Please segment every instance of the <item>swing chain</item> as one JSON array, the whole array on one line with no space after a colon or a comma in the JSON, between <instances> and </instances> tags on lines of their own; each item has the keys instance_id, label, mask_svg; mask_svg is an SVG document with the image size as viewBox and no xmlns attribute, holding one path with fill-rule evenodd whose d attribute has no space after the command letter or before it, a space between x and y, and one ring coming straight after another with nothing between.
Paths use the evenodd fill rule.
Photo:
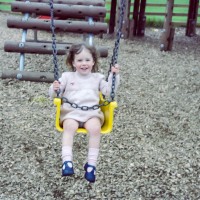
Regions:
<instances>
[{"instance_id":1,"label":"swing chain","mask_svg":"<svg viewBox=\"0 0 200 200\"><path fill-rule=\"evenodd\" d=\"M53 0L49 0L50 9L51 23L52 41L53 56L54 70L54 79L57 80L59 79L59 71L57 59L56 37L55 33L54 14ZM113 50L113 55L111 61L110 68L108 72L108 76L110 75L111 69L112 66L117 63L118 53L119 46L120 40L122 34L121 32L122 28L123 20L125 5L126 0L121 0L120 17L118 23L117 39L115 42L115 46ZM113 73L111 91L111 95L110 93L111 100L105 100L102 104L96 105L90 107L86 106L80 106L75 103L72 103L68 101L68 99L63 97L62 100L63 103L68 103L74 108L79 108L79 109L87 111L88 110L94 110L98 109L102 106L106 106L111 103L110 102L114 101L115 93L115 87L116 75L117 74ZM59 90L57 93L57 96L59 96ZM108 77L107 78L108 81Z\"/></svg>"},{"instance_id":2,"label":"swing chain","mask_svg":"<svg viewBox=\"0 0 200 200\"><path fill-rule=\"evenodd\" d=\"M62 98L62 104L65 103L67 103L71 105L71 107L76 108L78 108L84 111L92 110L96 110L103 106L108 106L106 105L110 104L110 101L105 100L102 104L95 105L90 107L86 106L79 106L78 104L69 102L67 98L63 97Z\"/></svg>"},{"instance_id":3,"label":"swing chain","mask_svg":"<svg viewBox=\"0 0 200 200\"><path fill-rule=\"evenodd\" d=\"M115 44L113 51L113 54L111 59L110 68L108 72L108 76L109 76L109 75L111 71L111 67L117 63L118 56L118 52L121 36L122 38L122 32L123 20L125 9L126 4L126 0L121 0L120 11L120 16L118 22L118 27ZM112 81L111 92L110 96L112 101L114 100L115 94L115 87L116 75L117 74L113 73ZM108 81L108 77L107 78Z\"/></svg>"},{"instance_id":4,"label":"swing chain","mask_svg":"<svg viewBox=\"0 0 200 200\"><path fill-rule=\"evenodd\" d=\"M55 30L54 17L54 13L53 0L50 0L49 2L50 8L51 24L52 40L52 45L53 55L54 71L54 79L57 80L59 79L59 71L57 59L57 55L56 40Z\"/></svg>"}]
</instances>

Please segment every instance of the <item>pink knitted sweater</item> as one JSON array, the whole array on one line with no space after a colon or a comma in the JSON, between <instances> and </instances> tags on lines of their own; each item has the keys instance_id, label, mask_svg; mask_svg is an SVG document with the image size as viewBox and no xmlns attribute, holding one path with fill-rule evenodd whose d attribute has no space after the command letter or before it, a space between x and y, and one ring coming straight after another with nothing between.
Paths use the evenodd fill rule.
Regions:
<instances>
[{"instance_id":1,"label":"pink knitted sweater","mask_svg":"<svg viewBox=\"0 0 200 200\"><path fill-rule=\"evenodd\" d=\"M102 92L103 95L108 96L110 95L112 82L112 73L109 75L108 82L104 80L104 75L103 75L99 73L91 73L87 75L82 75L76 71L77 72L64 72L59 80L61 84L60 89L62 96L68 99L69 102L75 103L79 105L80 106L86 106L90 107L94 105L98 105L99 103L99 92ZM61 115L60 119L61 123L66 119L69 118L74 119L81 122L85 122L89 119L94 117L98 117L101 121L102 125L104 121L104 117L103 114L100 109L94 110L88 110L86 111L79 109L71 107L71 105L67 103L63 103L61 107ZM56 97L56 93L53 89L53 85L51 85L49 89L49 94L51 98ZM116 79L115 90L116 90L119 84L119 75L116 75Z\"/></svg>"}]
</instances>

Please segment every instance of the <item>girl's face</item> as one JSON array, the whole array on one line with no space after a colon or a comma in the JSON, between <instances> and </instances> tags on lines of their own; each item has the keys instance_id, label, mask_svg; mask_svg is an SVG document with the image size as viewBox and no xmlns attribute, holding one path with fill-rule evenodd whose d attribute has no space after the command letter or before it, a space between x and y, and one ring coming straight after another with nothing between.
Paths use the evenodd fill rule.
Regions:
<instances>
[{"instance_id":1,"label":"girl's face","mask_svg":"<svg viewBox=\"0 0 200 200\"><path fill-rule=\"evenodd\" d=\"M92 69L94 65L94 61L92 56L88 49L86 49L84 48L79 54L75 54L74 61L73 60L73 65L78 72L83 75L87 75L87 74L91 73Z\"/></svg>"}]
</instances>

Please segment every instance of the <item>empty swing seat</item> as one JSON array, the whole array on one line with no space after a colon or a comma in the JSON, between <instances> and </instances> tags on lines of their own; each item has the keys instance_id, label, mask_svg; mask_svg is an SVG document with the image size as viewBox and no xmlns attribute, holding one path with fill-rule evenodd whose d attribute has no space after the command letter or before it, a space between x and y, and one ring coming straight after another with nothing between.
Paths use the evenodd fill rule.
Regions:
<instances>
[{"instance_id":1,"label":"empty swing seat","mask_svg":"<svg viewBox=\"0 0 200 200\"><path fill-rule=\"evenodd\" d=\"M114 113L114 109L117 108L117 103L118 102L114 101L105 106L101 106L101 109L104 114L104 123L101 128L101 132L102 134L106 134L111 132L113 127ZM55 125L57 130L61 132L63 132L63 128L60 124L60 118L61 102L61 98L54 98L54 104L56 107L56 118ZM87 130L83 128L78 128L76 132L79 133L87 133ZM100 93L100 100L99 104L103 103L105 101L102 95Z\"/></svg>"}]
</instances>

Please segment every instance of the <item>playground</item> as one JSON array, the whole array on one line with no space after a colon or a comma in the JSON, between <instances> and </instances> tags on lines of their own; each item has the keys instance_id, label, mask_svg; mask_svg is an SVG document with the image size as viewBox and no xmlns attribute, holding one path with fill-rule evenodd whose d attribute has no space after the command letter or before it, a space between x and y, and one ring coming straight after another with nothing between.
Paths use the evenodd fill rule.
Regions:
<instances>
[{"instance_id":1,"label":"playground","mask_svg":"<svg viewBox=\"0 0 200 200\"><path fill-rule=\"evenodd\" d=\"M172 51L160 51L159 44L159 39L162 29L147 27L145 31L145 37L135 37L130 40L121 40L118 58L121 69L121 83L116 95L118 106L115 112L113 132L102 136L100 154L96 173L97 180L93 185L85 181L83 167L87 152L87 134L77 134L74 143L74 159L75 175L71 177L61 177L61 134L55 128L55 108L52 100L48 96L49 83L22 81L14 79L0 79L1 85L0 93L1 97L0 107L1 111L0 122L1 127L0 144L1 155L0 160L0 200L27 200L31 199L44 200L77 200L84 199L99 200L103 199L144 200L193 200L200 199L200 68L200 28L196 29L197 36L191 37L185 37L185 28L176 28ZM13 14L0 13L0 55L1 71L4 69L17 70L19 66L19 53L12 53L4 52L4 42L10 40L21 41L21 32L16 29L7 29L6 19ZM36 71L53 72L52 55L26 54L25 59L25 71ZM108 46L108 58L100 58L101 71L106 75L110 62L115 39L106 35L102 38L96 37L94 41L98 45ZM58 41L64 41L77 42L83 40L79 35L58 33L57 37ZM65 56L58 56L58 62L61 71L65 71ZM38 32L41 39L51 39L51 35L48 31ZM30 31L27 36L32 37L34 33Z\"/></svg>"}]
</instances>

